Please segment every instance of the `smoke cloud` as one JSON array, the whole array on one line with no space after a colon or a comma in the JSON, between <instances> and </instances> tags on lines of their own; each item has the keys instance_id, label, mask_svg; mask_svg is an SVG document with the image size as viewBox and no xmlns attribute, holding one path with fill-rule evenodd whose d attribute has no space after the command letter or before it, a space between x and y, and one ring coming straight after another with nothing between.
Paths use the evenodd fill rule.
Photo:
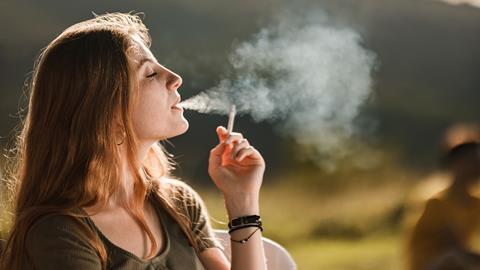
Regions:
<instances>
[{"instance_id":1,"label":"smoke cloud","mask_svg":"<svg viewBox=\"0 0 480 270\"><path fill-rule=\"evenodd\" d=\"M236 105L238 114L249 114L254 121L270 121L282 135L293 137L299 144L308 146L309 157L337 155L345 150L342 146L346 140L356 133L354 122L362 106L371 95L371 74L375 64L375 55L363 47L360 35L351 29L332 26L324 15L315 17L307 16L283 17L281 22L263 29L249 41L239 44L230 57L231 70L218 85L183 102L182 106L187 109L192 109L202 113L211 113L226 114L231 103Z\"/></svg>"}]
</instances>

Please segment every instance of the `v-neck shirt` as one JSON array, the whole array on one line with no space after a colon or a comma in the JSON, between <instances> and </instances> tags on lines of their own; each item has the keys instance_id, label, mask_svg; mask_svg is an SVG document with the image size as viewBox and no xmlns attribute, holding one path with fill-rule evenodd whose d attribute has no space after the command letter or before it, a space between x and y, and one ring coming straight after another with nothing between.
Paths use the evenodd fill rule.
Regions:
<instances>
[{"instance_id":1,"label":"v-neck shirt","mask_svg":"<svg viewBox=\"0 0 480 270\"><path fill-rule=\"evenodd\" d=\"M88 216L77 219L71 216L58 214L46 216L34 223L26 238L26 248L34 269L67 269L71 270L82 269L101 269L100 259L78 222L82 222L98 236L106 249L108 258L107 269L131 270L173 270L177 269L204 270L197 254L179 225L164 208L156 195L149 197L161 224L162 232L165 239L164 246L153 259L143 259L124 249L114 244L108 239ZM163 187L170 191L175 205L180 213L188 217L192 224L191 228L194 233L200 252L207 248L216 247L221 247L215 239L208 220L208 214L200 197L193 189L184 183L177 180L169 180L163 183Z\"/></svg>"}]
</instances>

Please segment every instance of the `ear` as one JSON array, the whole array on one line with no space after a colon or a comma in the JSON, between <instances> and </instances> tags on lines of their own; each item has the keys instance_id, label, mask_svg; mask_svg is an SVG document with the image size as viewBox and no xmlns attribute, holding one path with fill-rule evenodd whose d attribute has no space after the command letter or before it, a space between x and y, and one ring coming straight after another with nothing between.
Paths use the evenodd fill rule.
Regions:
<instances>
[{"instance_id":1,"label":"ear","mask_svg":"<svg viewBox=\"0 0 480 270\"><path fill-rule=\"evenodd\" d=\"M115 115L113 119L113 123L112 127L113 131L114 134L121 133L125 132L125 128L124 124L122 120L121 114L119 110L116 110Z\"/></svg>"}]
</instances>

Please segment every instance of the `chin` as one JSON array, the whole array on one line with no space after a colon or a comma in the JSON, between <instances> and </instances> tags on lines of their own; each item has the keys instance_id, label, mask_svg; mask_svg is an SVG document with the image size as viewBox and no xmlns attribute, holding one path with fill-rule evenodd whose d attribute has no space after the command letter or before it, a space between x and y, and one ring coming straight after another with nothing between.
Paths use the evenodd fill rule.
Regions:
<instances>
[{"instance_id":1,"label":"chin","mask_svg":"<svg viewBox=\"0 0 480 270\"><path fill-rule=\"evenodd\" d=\"M184 124L181 130L181 132L176 136L183 134L187 132L189 127L189 124L187 120L186 121L185 119Z\"/></svg>"},{"instance_id":2,"label":"chin","mask_svg":"<svg viewBox=\"0 0 480 270\"><path fill-rule=\"evenodd\" d=\"M167 139L175 137L183 134L186 133L189 127L189 125L188 121L184 119L181 124L177 125L175 128L175 130L172 130L172 133L162 139Z\"/></svg>"}]
</instances>

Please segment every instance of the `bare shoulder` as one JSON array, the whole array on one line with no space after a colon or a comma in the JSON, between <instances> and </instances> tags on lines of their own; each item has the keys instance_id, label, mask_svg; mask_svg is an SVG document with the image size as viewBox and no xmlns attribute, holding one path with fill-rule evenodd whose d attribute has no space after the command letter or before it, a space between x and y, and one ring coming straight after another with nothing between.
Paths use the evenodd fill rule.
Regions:
<instances>
[{"instance_id":1,"label":"bare shoulder","mask_svg":"<svg viewBox=\"0 0 480 270\"><path fill-rule=\"evenodd\" d=\"M439 212L444 211L446 204L448 204L444 198L440 197L434 197L429 199L428 199L425 204L425 211L435 212Z\"/></svg>"}]
</instances>

